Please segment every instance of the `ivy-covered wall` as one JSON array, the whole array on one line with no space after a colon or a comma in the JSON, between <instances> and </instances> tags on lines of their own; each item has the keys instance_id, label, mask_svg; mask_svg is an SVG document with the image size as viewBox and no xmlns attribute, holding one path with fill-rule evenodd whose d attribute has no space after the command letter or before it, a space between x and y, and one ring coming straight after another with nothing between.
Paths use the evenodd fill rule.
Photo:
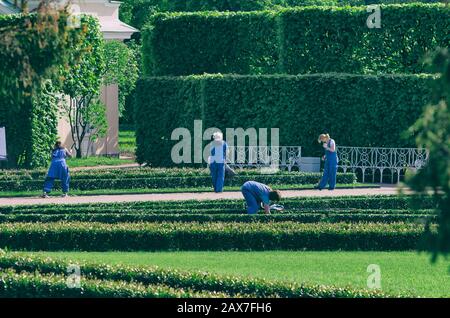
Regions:
<instances>
[{"instance_id":1,"label":"ivy-covered wall","mask_svg":"<svg viewBox=\"0 0 450 318\"><path fill-rule=\"evenodd\" d=\"M45 14L15 15L0 15L0 126L6 127L6 133L8 160L8 167L33 168L47 165L50 158L50 152L57 138L58 106L58 97L62 88L61 84L65 79L61 70L68 70L79 61L85 53L91 54L89 44L84 52L72 52L82 40L90 43L91 39L89 29L98 28L98 23L95 18L86 16L82 18L81 28L67 28L67 15L63 12L49 12Z\"/></svg>"}]
</instances>

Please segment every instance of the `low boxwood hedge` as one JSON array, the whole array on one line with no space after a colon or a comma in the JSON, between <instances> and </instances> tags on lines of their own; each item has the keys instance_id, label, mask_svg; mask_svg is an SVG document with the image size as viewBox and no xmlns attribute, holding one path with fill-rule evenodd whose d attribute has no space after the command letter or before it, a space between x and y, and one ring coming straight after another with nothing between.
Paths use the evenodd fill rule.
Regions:
<instances>
[{"instance_id":1,"label":"low boxwood hedge","mask_svg":"<svg viewBox=\"0 0 450 318\"><path fill-rule=\"evenodd\" d=\"M304 298L317 297L389 297L378 290L357 290L346 287L341 287L268 281L263 279L247 279L239 277L217 275L204 272L191 272L164 269L157 267L151 267L95 264L91 263L66 261L34 256L30 257L9 253L1 253L0 258L0 269L8 269L12 268L19 271L36 272L61 275L66 273L67 266L74 263L79 265L85 278L113 281L120 281L157 285L164 285L179 289L186 289L198 292L206 292L225 293L234 297L241 295L250 295L254 297L300 297Z\"/></svg>"},{"instance_id":2,"label":"low boxwood hedge","mask_svg":"<svg viewBox=\"0 0 450 318\"><path fill-rule=\"evenodd\" d=\"M113 281L83 278L80 282L80 288L73 288L69 287L66 281L67 277L63 275L43 275L38 273L18 272L11 269L0 273L0 297L5 298L89 298L97 297L106 298L114 297L115 298L195 298L218 297L226 297L227 295L223 293L205 292L201 293L180 289L176 289L165 286L145 286L139 283L135 283L119 281Z\"/></svg>"},{"instance_id":3,"label":"low boxwood hedge","mask_svg":"<svg viewBox=\"0 0 450 318\"><path fill-rule=\"evenodd\" d=\"M245 211L244 200L197 200L175 201L144 201L117 203L97 203L75 204L51 204L16 206L0 206L0 214L19 213L37 213L46 214L75 213L130 213L135 212L158 213L191 213L195 212L216 213L241 213ZM410 210L412 214L415 210L411 209L411 206L422 209L434 209L436 205L435 200L430 196L407 196L384 195L380 196L315 197L303 198L290 198L282 199L282 203L285 207L287 211L295 211L306 212L310 210L321 211L342 209L351 210L356 210L360 209L367 210Z\"/></svg>"},{"instance_id":4,"label":"low boxwood hedge","mask_svg":"<svg viewBox=\"0 0 450 318\"><path fill-rule=\"evenodd\" d=\"M137 189L148 188L152 189L173 188L211 187L211 178L209 175L187 176L145 176L139 175L122 178L115 177L107 178L96 178L96 176L88 177L75 177L76 175L70 181L70 189L79 190L118 189ZM231 179L226 179L225 186L240 186L248 180L252 180L272 185L289 185L296 184L300 185L309 184L317 184L321 177L321 173L293 173L289 174L268 174L238 175ZM24 178L0 181L0 191L24 191L41 190L43 186L43 182L45 175L40 180ZM341 184L352 184L356 182L356 176L352 173L338 173L337 178L337 182ZM59 182L57 182L56 187L59 187Z\"/></svg>"},{"instance_id":5,"label":"low boxwood hedge","mask_svg":"<svg viewBox=\"0 0 450 318\"><path fill-rule=\"evenodd\" d=\"M140 250L144 251L161 250L320 250L410 250L417 249L423 235L423 225L411 223L331 223L263 222L243 223L229 222L199 223L195 222L183 223L176 222L170 223L125 223L109 224L93 222L58 222L56 223L0 223L0 246L18 250L74 250L97 251L117 250L126 251Z\"/></svg>"},{"instance_id":6,"label":"low boxwood hedge","mask_svg":"<svg viewBox=\"0 0 450 318\"><path fill-rule=\"evenodd\" d=\"M403 222L413 222L421 220L426 220L432 222L436 221L436 216L431 213L429 214L407 213L391 213L381 214L361 213L363 210L358 213L349 212L336 214L332 213L302 213L296 214L292 213L286 214L257 215L235 214L190 214L186 213L178 214L173 214L119 213L93 213L45 214L18 214L0 215L0 223L38 222L43 223L66 221L113 223L136 222L196 222L200 223L217 222L233 222L240 223L263 222L284 222L288 221L306 223L329 222L333 223L342 222L380 222L384 223Z\"/></svg>"}]
</instances>

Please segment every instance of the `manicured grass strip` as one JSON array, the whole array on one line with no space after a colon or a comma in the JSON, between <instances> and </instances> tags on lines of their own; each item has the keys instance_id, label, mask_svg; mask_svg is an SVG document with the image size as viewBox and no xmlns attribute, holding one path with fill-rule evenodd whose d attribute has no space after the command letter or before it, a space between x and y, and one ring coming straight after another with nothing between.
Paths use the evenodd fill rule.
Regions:
<instances>
[{"instance_id":1,"label":"manicured grass strip","mask_svg":"<svg viewBox=\"0 0 450 318\"><path fill-rule=\"evenodd\" d=\"M263 222L284 222L288 221L295 222L307 223L328 222L332 223L345 222L379 222L383 223L428 221L435 222L437 217L433 214L410 214L406 213L398 214L393 213L389 214L381 214L359 213L348 212L339 214L322 213L286 214L257 215L235 214L190 214L186 213L176 214L170 214L166 213L160 214L136 213L131 214L127 213L80 213L58 214L39 214L35 213L19 214L0 215L0 223L36 222L47 223L52 222L67 221L112 223L135 222L197 222L201 223L216 222L233 222L240 223Z\"/></svg>"},{"instance_id":2,"label":"manicured grass strip","mask_svg":"<svg viewBox=\"0 0 450 318\"><path fill-rule=\"evenodd\" d=\"M272 281L294 282L300 284L307 283L317 285L337 286L363 289L367 288L367 279L370 274L366 271L369 264L376 264L380 266L382 291L393 295L406 293L422 297L450 297L450 281L449 260L440 257L436 263L431 262L429 253L419 253L415 251L305 251L194 251L130 252L29 252L11 253L15 255L47 257L66 260L93 263L102 263L112 265L145 266L156 266L166 269L175 269L186 272L207 272L222 276L230 275L245 278L260 278Z\"/></svg>"},{"instance_id":3,"label":"manicured grass strip","mask_svg":"<svg viewBox=\"0 0 450 318\"><path fill-rule=\"evenodd\" d=\"M121 126L119 129L119 150L121 154L133 154L135 153L136 143L135 134L134 130L124 129L123 130Z\"/></svg>"},{"instance_id":4,"label":"manicured grass strip","mask_svg":"<svg viewBox=\"0 0 450 318\"><path fill-rule=\"evenodd\" d=\"M59 222L55 223L0 223L0 246L15 249L35 251L40 250L74 250L97 251L118 250L122 251L183 250L300 250L304 249L315 250L411 250L417 248L423 236L423 226L419 224L399 223L301 223L292 222L214 223L125 223L109 224L93 222Z\"/></svg>"},{"instance_id":5,"label":"manicured grass strip","mask_svg":"<svg viewBox=\"0 0 450 318\"><path fill-rule=\"evenodd\" d=\"M235 297L239 295L251 295L255 297L300 297L304 298L317 297L384 297L388 296L378 291L372 291L319 285L278 282L259 279L248 279L232 276L222 276L201 272L192 271L188 272L184 271L162 269L157 267L142 267L118 265L107 265L96 263L77 262L83 274L89 278L106 280L134 282L146 285L151 284L161 284L175 288L187 289L199 292L221 292ZM0 268L5 269L11 268L31 272L64 274L69 264L74 262L34 256L28 257L9 253L5 253L0 256Z\"/></svg>"},{"instance_id":6,"label":"manicured grass strip","mask_svg":"<svg viewBox=\"0 0 450 318\"><path fill-rule=\"evenodd\" d=\"M138 194L161 193L183 193L187 192L191 193L206 192L212 192L212 187L199 187L191 188L144 188L122 189L107 189L85 190L70 190L70 196L106 195L121 194ZM0 191L0 197L35 197L42 194L42 190L31 190L27 191ZM309 190L314 189L315 185L311 184L298 185L294 184L281 184L274 186L279 190ZM335 187L338 189L371 188L380 188L380 185L360 183L356 183L352 184L339 184ZM240 191L241 186L224 186L224 192L236 191ZM61 191L56 186L56 190L49 195L57 197L61 195Z\"/></svg>"},{"instance_id":7,"label":"manicured grass strip","mask_svg":"<svg viewBox=\"0 0 450 318\"><path fill-rule=\"evenodd\" d=\"M122 159L114 157L108 157L101 156L97 157L77 158L71 158L67 160L68 166L72 168L79 167L85 167L106 166L113 166L134 163L134 160L128 159ZM43 176L42 172L39 176ZM0 179L1 181L1 176Z\"/></svg>"},{"instance_id":8,"label":"manicured grass strip","mask_svg":"<svg viewBox=\"0 0 450 318\"><path fill-rule=\"evenodd\" d=\"M83 212L99 210L105 212L120 212L143 211L159 210L161 213L167 211L178 211L185 212L189 211L208 210L222 211L240 213L245 210L244 199L240 200L200 200L172 201L146 201L115 203L60 204L34 205L12 206L0 206L0 213L4 214L11 213L25 213L28 211L40 211L40 213L48 213L45 211L58 211L58 213ZM350 196L336 197L321 197L295 198L283 199L281 203L285 206L286 211L297 210L321 210L348 209L355 209L390 210L394 209L403 210L410 210L413 203L415 208L420 209L433 209L435 206L435 200L430 196L407 196L385 195L383 196L362 196L354 197Z\"/></svg>"},{"instance_id":9,"label":"manicured grass strip","mask_svg":"<svg viewBox=\"0 0 450 318\"><path fill-rule=\"evenodd\" d=\"M182 289L177 289L165 286L145 286L142 284L133 282L115 281L84 278L80 280L80 288L70 288L67 283L65 273L43 275L38 273L20 272L9 269L0 273L0 297L5 298L93 298L101 297L102 298L108 297L131 298L194 298L217 297L227 297L225 293L203 292L204 293L186 291Z\"/></svg>"}]
</instances>

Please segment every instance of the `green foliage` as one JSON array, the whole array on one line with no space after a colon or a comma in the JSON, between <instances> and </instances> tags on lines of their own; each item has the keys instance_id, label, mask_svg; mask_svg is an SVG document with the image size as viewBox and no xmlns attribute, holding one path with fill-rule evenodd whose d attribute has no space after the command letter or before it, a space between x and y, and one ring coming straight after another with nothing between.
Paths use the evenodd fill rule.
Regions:
<instances>
[{"instance_id":1,"label":"green foliage","mask_svg":"<svg viewBox=\"0 0 450 318\"><path fill-rule=\"evenodd\" d=\"M94 171L88 172L78 171L71 174L71 189L85 190L102 189L139 189L146 188L153 189L178 188L207 187L211 185L211 178L208 170L198 170L197 176L190 173L184 174L180 171L179 174L165 175L158 171L153 171L149 169L125 170L116 169L112 171ZM321 177L321 173L302 173L294 172L290 173L268 174L258 174L256 170L255 173L246 173L236 176L232 179L226 181L226 186L241 186L244 182L249 180L249 177L253 180L269 184L273 186L280 185L288 185L317 184ZM42 172L22 175L6 174L4 177L0 176L0 188L4 191L13 191L36 190L42 188L42 180L45 176ZM346 184L350 184L354 183L356 178L353 173L339 173L337 176L338 183Z\"/></svg>"},{"instance_id":2,"label":"green foliage","mask_svg":"<svg viewBox=\"0 0 450 318\"><path fill-rule=\"evenodd\" d=\"M81 17L81 28L87 30L85 40L81 42L78 46L74 47L71 53L73 60L78 60L78 62L69 68L62 68L61 71L64 81L62 87L62 92L69 96L69 100L63 102L62 114L70 124L73 143L76 153L77 158L81 158L81 151L83 142L89 132L89 142L93 142L98 138L104 136L107 130L106 107L100 100L100 89L105 73L105 56L103 36L101 32L98 20L91 16L85 15Z\"/></svg>"},{"instance_id":3,"label":"green foliage","mask_svg":"<svg viewBox=\"0 0 450 318\"><path fill-rule=\"evenodd\" d=\"M125 109L125 104L126 98L134 88L138 75L138 63L135 50L123 43L118 41L109 41L105 43L105 52L106 70L104 78L104 82L106 85L113 84L117 84L119 88L119 116L122 117Z\"/></svg>"},{"instance_id":4,"label":"green foliage","mask_svg":"<svg viewBox=\"0 0 450 318\"><path fill-rule=\"evenodd\" d=\"M52 273L48 275L43 275L37 272L32 273L28 272L17 272L10 268L0 273L0 297L9 298L94 298L98 297L107 298L117 297L118 298L185 298L226 297L226 294L212 293L198 293L187 291L180 289L177 290L166 286L147 286L137 283L128 282L88 279L82 279L80 283L80 288L74 288L68 285L67 280L67 276L63 273L56 275Z\"/></svg>"},{"instance_id":5,"label":"green foliage","mask_svg":"<svg viewBox=\"0 0 450 318\"><path fill-rule=\"evenodd\" d=\"M382 27L378 29L368 28L366 24L369 14L364 7L301 7L276 11L234 12L161 13L152 16L143 31L143 57L144 73L148 75L185 75L210 73L265 74L283 73L296 74L334 72L359 73L422 73L425 69L421 62L423 55L437 46L447 47L450 43L447 32L450 28L450 7L440 4L416 4L403 5L382 5Z\"/></svg>"},{"instance_id":6,"label":"green foliage","mask_svg":"<svg viewBox=\"0 0 450 318\"><path fill-rule=\"evenodd\" d=\"M275 23L275 16L274 12L244 13L230 13L202 12L200 13L187 13L159 14L153 17L151 26L143 34L143 60L144 74L150 75L181 75L209 73L231 73L246 74L275 73L277 69L277 56L278 52L277 37L277 31L274 27Z\"/></svg>"},{"instance_id":7,"label":"green foliage","mask_svg":"<svg viewBox=\"0 0 450 318\"><path fill-rule=\"evenodd\" d=\"M161 77L140 79L138 83L135 107L137 111L136 122L137 161L141 163L146 162L154 166L172 166L171 149L178 141L171 141L171 133L175 128L184 127L193 132L194 119L203 119L203 129L210 127L218 127L225 133L226 128L272 127L280 129L280 145L292 145L303 146L302 155L320 156L323 152L317 141L317 136L324 131L328 131L340 146L406 147L415 146L412 136L405 140L400 138L401 133L417 120L431 93L427 83L431 82L434 77L425 75L389 75L377 76L341 74L295 75L260 76L211 75L184 77Z\"/></svg>"},{"instance_id":8,"label":"green foliage","mask_svg":"<svg viewBox=\"0 0 450 318\"><path fill-rule=\"evenodd\" d=\"M243 209L240 214L234 213L229 214L224 211L217 210L217 213L202 213L194 211L168 211L149 213L146 211L135 213L101 213L104 211L97 213L75 212L56 214L42 214L38 210L20 214L16 214L0 215L0 223L30 223L34 222L45 223L65 221L111 223L162 222L181 222L185 223L194 222L202 223L219 222L249 223L258 222L286 222L313 223L324 222L335 223L344 222L348 223L369 222L385 223L404 222L416 222L425 220L436 223L436 218L433 210L423 210L419 213L413 213L403 210L383 210L381 214L375 209L376 214L366 210L332 211L323 211L303 213L296 211L293 213L289 213L265 215L265 214L248 216Z\"/></svg>"},{"instance_id":9,"label":"green foliage","mask_svg":"<svg viewBox=\"0 0 450 318\"><path fill-rule=\"evenodd\" d=\"M53 86L50 81L41 81L41 87L35 87L33 96L29 96L21 98L23 104L19 107L9 108L8 103L0 104L0 126L6 126L7 141L8 161L10 166L16 166L26 168L32 168L46 165L50 157L50 151L55 141L56 136L58 100Z\"/></svg>"},{"instance_id":10,"label":"green foliage","mask_svg":"<svg viewBox=\"0 0 450 318\"><path fill-rule=\"evenodd\" d=\"M96 251L118 250L125 251L139 250L143 251L162 250L321 250L412 250L417 248L423 237L423 228L419 224L409 223L323 223L273 222L236 223L230 222L198 223L194 222L184 223L124 223L110 224L91 222L58 222L54 223L0 223L0 246L16 250L73 250Z\"/></svg>"},{"instance_id":11,"label":"green foliage","mask_svg":"<svg viewBox=\"0 0 450 318\"><path fill-rule=\"evenodd\" d=\"M136 284L165 286L179 290L186 290L201 293L205 296L211 293L217 295L225 294L229 296L237 297L244 296L249 297L282 298L317 297L384 297L388 296L376 290L370 291L319 285L301 284L269 281L261 279L245 279L241 277L222 276L201 272L186 272L175 270L162 269L157 267L137 267L118 265L110 265L94 263L79 263L83 273L89 280L114 281L119 281ZM4 253L0 258L0 269L22 271L29 273L38 273L42 275L64 275L70 262L39 257L27 257Z\"/></svg>"},{"instance_id":12,"label":"green foliage","mask_svg":"<svg viewBox=\"0 0 450 318\"><path fill-rule=\"evenodd\" d=\"M431 237L429 247L433 254L434 261L439 254L446 255L450 253L450 108L450 46L446 48L436 50L434 54L429 57L429 63L433 70L440 73L440 77L433 83L434 91L434 98L430 99L430 103L425 109L420 119L411 128L411 130L417 132L417 145L428 149L429 153L429 159L428 164L409 180L409 185L416 191L421 192L425 192L430 189L434 191L435 195L438 199L437 211L439 222L438 233L437 237Z\"/></svg>"},{"instance_id":13,"label":"green foliage","mask_svg":"<svg viewBox=\"0 0 450 318\"><path fill-rule=\"evenodd\" d=\"M138 213L157 214L163 211L167 213L178 214L186 213L191 214L212 214L216 213L239 214L245 211L243 200L189 200L187 201L149 201L118 203L98 203L67 205L50 204L44 205L6 206L0 207L0 214L20 214L37 213L41 214L98 213L120 213L131 214ZM411 206L418 207L417 214L428 214L429 210L436 207L436 202L431 196L414 196L410 197L388 196L362 196L360 197L323 197L301 198L285 198L282 202L286 209L286 213L337 213L352 210L355 214L360 210L372 214L407 213L415 213Z\"/></svg>"},{"instance_id":14,"label":"green foliage","mask_svg":"<svg viewBox=\"0 0 450 318\"><path fill-rule=\"evenodd\" d=\"M59 88L60 80L58 68L62 66L67 67L77 62L71 56L71 48L83 40L85 29L70 30L66 27L67 13L63 11L56 11L42 6L36 14L12 15L0 15L0 126L6 126L8 159L8 166L30 168L45 165L49 159L50 151L56 139L57 113L58 101L55 95ZM51 78L53 85L49 82Z\"/></svg>"},{"instance_id":15,"label":"green foliage","mask_svg":"<svg viewBox=\"0 0 450 318\"><path fill-rule=\"evenodd\" d=\"M334 6L361 5L379 3L403 3L420 2L429 3L440 2L437 0L169 0L124 0L120 8L120 19L125 22L139 29L146 23L151 15L160 12L182 12L205 11L254 11L272 9L280 9L284 7L305 6L310 6L314 5L323 6Z\"/></svg>"}]
</instances>

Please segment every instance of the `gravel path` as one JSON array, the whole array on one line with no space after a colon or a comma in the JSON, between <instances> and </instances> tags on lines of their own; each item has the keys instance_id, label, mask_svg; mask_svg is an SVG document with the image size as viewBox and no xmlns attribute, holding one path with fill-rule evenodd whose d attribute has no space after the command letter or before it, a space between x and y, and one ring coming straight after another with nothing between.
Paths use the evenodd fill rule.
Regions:
<instances>
[{"instance_id":1,"label":"gravel path","mask_svg":"<svg viewBox=\"0 0 450 318\"><path fill-rule=\"evenodd\" d=\"M36 197L16 198L0 198L0 206L11 205L22 205L45 204L53 203L56 204L71 204L94 203L129 202L142 201L169 201L192 200L230 199L243 199L241 192L226 192L218 194L209 192L189 193L175 193L153 194L135 194L113 195L76 196L64 198L56 197L52 197L44 199ZM284 198L299 197L320 197L343 196L387 195L398 194L398 189L394 186L384 186L377 188L337 189L333 191L325 190L320 191L316 190L289 190L281 191Z\"/></svg>"}]
</instances>

